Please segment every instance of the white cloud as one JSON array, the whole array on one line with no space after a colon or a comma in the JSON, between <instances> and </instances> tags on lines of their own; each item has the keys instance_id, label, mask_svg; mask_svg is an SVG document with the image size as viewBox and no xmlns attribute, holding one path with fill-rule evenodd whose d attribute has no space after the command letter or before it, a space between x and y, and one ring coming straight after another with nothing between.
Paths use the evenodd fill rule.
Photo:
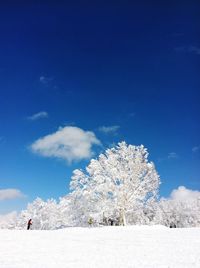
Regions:
<instances>
[{"instance_id":1,"label":"white cloud","mask_svg":"<svg viewBox=\"0 0 200 268\"><path fill-rule=\"evenodd\" d=\"M177 153L173 152L170 152L168 155L168 159L174 159L178 158L178 157Z\"/></svg>"},{"instance_id":2,"label":"white cloud","mask_svg":"<svg viewBox=\"0 0 200 268\"><path fill-rule=\"evenodd\" d=\"M92 145L100 145L101 143L96 137L94 133L90 131L85 131L80 128L71 126L67 126L65 127L60 127L56 132L43 137L35 141L31 146L32 151L41 155L45 157L53 157L63 159L70 163L75 160L76 161L89 158L93 155Z\"/></svg>"},{"instance_id":3,"label":"white cloud","mask_svg":"<svg viewBox=\"0 0 200 268\"><path fill-rule=\"evenodd\" d=\"M114 126L103 126L99 127L99 131L100 131L106 134L112 133L113 134L117 132L117 130L121 127L117 125L112 125Z\"/></svg>"},{"instance_id":4,"label":"white cloud","mask_svg":"<svg viewBox=\"0 0 200 268\"><path fill-rule=\"evenodd\" d=\"M24 197L24 195L20 190L16 189L0 189L0 201L12 199L20 198Z\"/></svg>"},{"instance_id":5,"label":"white cloud","mask_svg":"<svg viewBox=\"0 0 200 268\"><path fill-rule=\"evenodd\" d=\"M48 113L44 111L40 111L42 112L37 112L39 113L34 114L31 116L27 117L28 120L30 120L34 121L39 119L46 118L48 117Z\"/></svg>"},{"instance_id":6,"label":"white cloud","mask_svg":"<svg viewBox=\"0 0 200 268\"><path fill-rule=\"evenodd\" d=\"M200 151L200 146L196 146L192 148L192 152L196 153L196 152Z\"/></svg>"},{"instance_id":7,"label":"white cloud","mask_svg":"<svg viewBox=\"0 0 200 268\"><path fill-rule=\"evenodd\" d=\"M188 189L187 188L183 186L179 186L178 189L174 189L171 193L170 198L174 200L181 201L193 200L194 199L200 198L200 192L196 190L197 191Z\"/></svg>"}]
</instances>

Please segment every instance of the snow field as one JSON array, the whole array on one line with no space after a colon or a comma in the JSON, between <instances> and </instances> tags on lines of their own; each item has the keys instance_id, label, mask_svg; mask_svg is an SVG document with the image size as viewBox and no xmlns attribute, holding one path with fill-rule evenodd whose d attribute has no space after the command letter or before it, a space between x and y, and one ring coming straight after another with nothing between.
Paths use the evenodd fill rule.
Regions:
<instances>
[{"instance_id":1,"label":"snow field","mask_svg":"<svg viewBox=\"0 0 200 268\"><path fill-rule=\"evenodd\" d=\"M56 231L16 230L0 230L0 268L59 268L64 267L69 268L73 267L82 268L94 268L98 267L107 268L134 268L136 267L141 268L145 267L152 268L187 268L200 267L200 228L171 229L161 226L132 226L120 227L111 226L99 228L68 228Z\"/></svg>"}]
</instances>

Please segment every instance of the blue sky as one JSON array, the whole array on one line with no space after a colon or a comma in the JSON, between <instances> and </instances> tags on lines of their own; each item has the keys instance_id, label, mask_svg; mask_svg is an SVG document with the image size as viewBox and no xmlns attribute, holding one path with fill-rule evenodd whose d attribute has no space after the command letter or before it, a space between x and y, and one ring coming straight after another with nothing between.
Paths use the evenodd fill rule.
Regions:
<instances>
[{"instance_id":1,"label":"blue sky","mask_svg":"<svg viewBox=\"0 0 200 268\"><path fill-rule=\"evenodd\" d=\"M1 35L0 52L0 190L16 189L21 192L6 192L8 197L0 198L0 213L6 213L13 210L19 210L38 196L45 199L52 197L57 198L67 193L72 171L76 168L82 168L89 163L89 159L113 144L123 140L131 144L138 145L142 144L149 149L150 159L154 162L162 180L160 196L169 196L171 191L181 185L194 190L200 190L200 105L199 78L200 56L200 34L199 30L200 20L199 14L200 4L194 1L175 1L158 4L158 1L144 2L130 4L130 0L113 3L72 3L53 1L45 4L27 3L1 4L0 15L0 31ZM70 163L67 153L61 157L49 151L41 151L41 147L34 150L32 146L40 139L50 135L59 135L66 130L70 130L67 135L81 138L89 147L80 158L73 150Z\"/></svg>"}]
</instances>

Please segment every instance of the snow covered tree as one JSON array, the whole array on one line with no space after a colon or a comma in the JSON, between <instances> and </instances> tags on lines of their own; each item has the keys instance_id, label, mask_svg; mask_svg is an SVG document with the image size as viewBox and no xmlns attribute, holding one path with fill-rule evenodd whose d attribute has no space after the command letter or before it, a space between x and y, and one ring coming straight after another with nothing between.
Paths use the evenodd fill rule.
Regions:
<instances>
[{"instance_id":1,"label":"snow covered tree","mask_svg":"<svg viewBox=\"0 0 200 268\"><path fill-rule=\"evenodd\" d=\"M44 201L40 198L36 198L33 202L33 203L28 204L27 209L22 211L19 216L17 220L17 224L16 228L21 229L26 229L27 225L27 221L32 218L33 226L32 224L32 229L38 229L42 230L49 229L55 229L59 228L62 223L60 223L60 221L61 213L59 212L57 203L54 199L50 199L46 202Z\"/></svg>"},{"instance_id":2,"label":"snow covered tree","mask_svg":"<svg viewBox=\"0 0 200 268\"><path fill-rule=\"evenodd\" d=\"M13 229L15 226L16 221L17 217L17 212L15 211L12 212L5 215L0 215L0 229Z\"/></svg>"},{"instance_id":3,"label":"snow covered tree","mask_svg":"<svg viewBox=\"0 0 200 268\"><path fill-rule=\"evenodd\" d=\"M148 162L148 154L147 150L143 145L139 146L128 145L124 142L121 142L114 148L106 150L105 154L100 154L99 159L92 159L90 163L86 168L86 171L78 170L74 170L70 186L76 199L79 215L83 215L83 223L86 223L86 219L90 216L101 217L114 218L124 225L128 222L130 224L137 222L135 219L139 213L141 217L148 217L143 211L157 199L158 188L160 183L160 179L152 162Z\"/></svg>"},{"instance_id":4,"label":"snow covered tree","mask_svg":"<svg viewBox=\"0 0 200 268\"><path fill-rule=\"evenodd\" d=\"M28 220L31 218L33 222L32 229L57 229L72 226L88 226L89 222L94 226L101 224L107 225L112 222L116 225L135 224L160 224L168 226L185 227L191 227L200 226L200 197L198 192L189 190L182 186L173 191L169 199L164 199L158 200L157 197L160 179L153 163L148 161L148 154L147 150L143 145L139 146L128 145L123 141L115 147L107 150L96 159L92 159L84 171L79 169L74 170L70 185L72 192L61 198L57 201L49 198L46 202L38 198L28 205L27 209L18 214L8 215L10 220L5 222L0 220L0 228L9 228L26 229Z\"/></svg>"},{"instance_id":5,"label":"snow covered tree","mask_svg":"<svg viewBox=\"0 0 200 268\"><path fill-rule=\"evenodd\" d=\"M58 229L71 226L75 226L75 216L76 214L74 210L73 198L70 193L67 196L60 198L59 202L53 199L50 199L45 202L40 198L36 198L32 203L28 204L27 209L22 211L16 218L16 223L12 225L12 228L21 229L26 229L28 220L32 218L33 225L32 223L31 229L47 230L54 229Z\"/></svg>"},{"instance_id":6,"label":"snow covered tree","mask_svg":"<svg viewBox=\"0 0 200 268\"><path fill-rule=\"evenodd\" d=\"M156 223L161 224L168 226L185 227L195 227L200 226L200 201L197 197L192 199L179 200L169 199L162 199L160 200L158 208L156 212Z\"/></svg>"},{"instance_id":7,"label":"snow covered tree","mask_svg":"<svg viewBox=\"0 0 200 268\"><path fill-rule=\"evenodd\" d=\"M143 145L139 146L128 145L124 142L120 142L116 147L106 150L104 154L100 154L98 159L92 159L84 172L78 169L74 170L70 185L72 192L61 198L58 202L53 199L47 200L46 202L38 198L28 205L27 209L21 212L17 218L17 223L15 228L22 229L26 229L28 219L32 219L33 222L32 229L56 229L71 226L88 226L88 219L92 220L92 225L109 224L109 221L119 225L132 224L151 224L156 222L157 197L160 180L159 176L156 171L153 163L148 161L148 154L147 150Z\"/></svg>"}]
</instances>

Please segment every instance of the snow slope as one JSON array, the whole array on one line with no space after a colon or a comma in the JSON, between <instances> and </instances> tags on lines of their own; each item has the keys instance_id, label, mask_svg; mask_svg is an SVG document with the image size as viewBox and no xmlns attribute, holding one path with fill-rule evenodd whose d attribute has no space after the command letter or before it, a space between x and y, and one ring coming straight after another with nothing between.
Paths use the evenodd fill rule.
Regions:
<instances>
[{"instance_id":1,"label":"snow slope","mask_svg":"<svg viewBox=\"0 0 200 268\"><path fill-rule=\"evenodd\" d=\"M105 268L110 267L122 267L126 268L135 267L141 268L145 267L160 268L169 268L200 267L200 228L172 229L161 226L139 226L119 227L109 226L111 227L93 228L70 228L54 231L48 231L4 230L0 230L0 268L59 268L72 267L85 268L83 267L92 268L101 267Z\"/></svg>"}]
</instances>

